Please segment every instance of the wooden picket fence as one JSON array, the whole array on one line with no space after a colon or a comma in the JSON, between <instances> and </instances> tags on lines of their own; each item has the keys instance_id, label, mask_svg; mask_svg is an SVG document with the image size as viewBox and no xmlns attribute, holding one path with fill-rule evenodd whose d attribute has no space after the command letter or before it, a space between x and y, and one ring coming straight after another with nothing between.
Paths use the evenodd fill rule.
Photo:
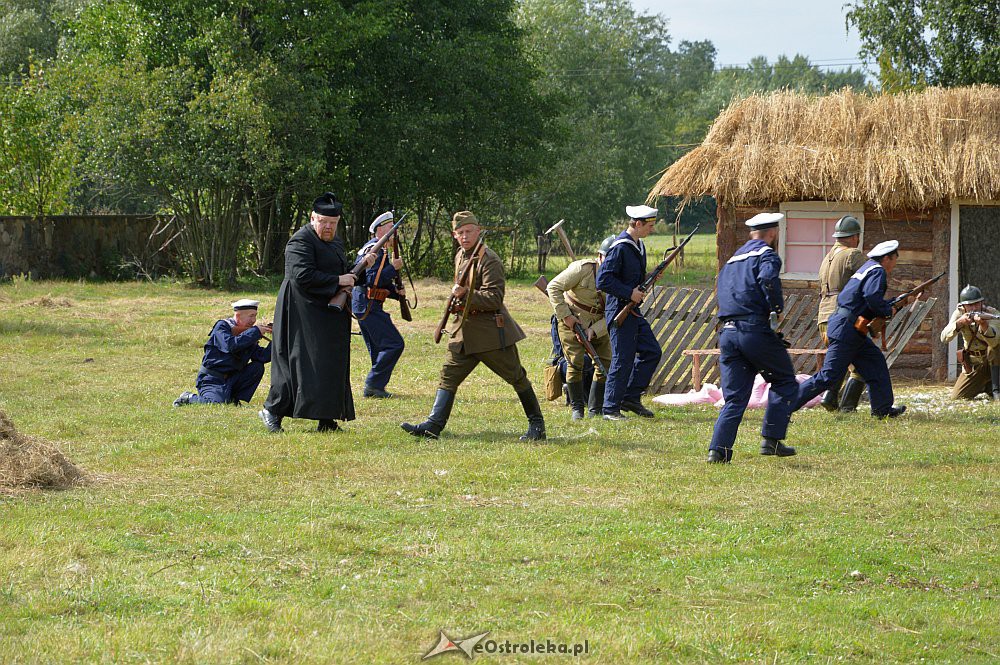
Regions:
<instances>
[{"instance_id":1,"label":"wooden picket fence","mask_svg":"<svg viewBox=\"0 0 1000 665\"><path fill-rule=\"evenodd\" d=\"M657 287L652 295L644 302L642 311L661 346L663 354L648 389L648 394L683 393L693 388L692 357L683 354L685 350L718 348L717 302L715 290L673 287ZM816 323L819 296L793 294L785 297L785 309L778 329L795 350L821 349L822 343ZM915 302L890 320L886 330L887 360L890 367L933 307L936 299ZM706 355L701 358L701 381L719 384L718 355ZM816 371L816 357L806 352L791 356L796 372L812 374Z\"/></svg>"}]
</instances>

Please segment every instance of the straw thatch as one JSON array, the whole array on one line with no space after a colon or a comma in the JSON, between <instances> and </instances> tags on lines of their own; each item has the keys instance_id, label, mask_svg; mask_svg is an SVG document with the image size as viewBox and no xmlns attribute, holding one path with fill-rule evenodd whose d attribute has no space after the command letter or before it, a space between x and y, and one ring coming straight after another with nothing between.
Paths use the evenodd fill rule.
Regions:
<instances>
[{"instance_id":1,"label":"straw thatch","mask_svg":"<svg viewBox=\"0 0 1000 665\"><path fill-rule=\"evenodd\" d=\"M4 412L0 410L0 489L36 487L41 488L67 488L82 482L83 474L55 446L36 438L27 436L19 432Z\"/></svg>"},{"instance_id":2,"label":"straw thatch","mask_svg":"<svg viewBox=\"0 0 1000 665\"><path fill-rule=\"evenodd\" d=\"M753 96L733 104L716 119L703 143L669 167L652 190L650 200L661 194L691 198L712 195L723 205L773 205L783 201L824 200L860 203L879 211L930 208L955 198L978 200L1000 200L1000 87L977 86L872 97L847 90L822 97L787 91Z\"/></svg>"}]
</instances>

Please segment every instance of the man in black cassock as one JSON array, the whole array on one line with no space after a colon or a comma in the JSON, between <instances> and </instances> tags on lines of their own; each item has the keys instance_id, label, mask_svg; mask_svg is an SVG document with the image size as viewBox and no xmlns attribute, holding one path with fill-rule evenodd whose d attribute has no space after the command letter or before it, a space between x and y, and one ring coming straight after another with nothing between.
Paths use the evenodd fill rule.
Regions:
<instances>
[{"instance_id":1,"label":"man in black cassock","mask_svg":"<svg viewBox=\"0 0 1000 665\"><path fill-rule=\"evenodd\" d=\"M329 191L314 201L309 223L292 235L285 248L285 276L278 294L273 329L271 387L260 417L269 432L282 432L282 418L287 417L319 420L318 431L338 430L337 420L354 420L355 413L349 378L351 329L350 307L339 311L328 306L329 301L341 287L352 288L355 281L340 238L336 234L343 206Z\"/></svg>"}]
</instances>

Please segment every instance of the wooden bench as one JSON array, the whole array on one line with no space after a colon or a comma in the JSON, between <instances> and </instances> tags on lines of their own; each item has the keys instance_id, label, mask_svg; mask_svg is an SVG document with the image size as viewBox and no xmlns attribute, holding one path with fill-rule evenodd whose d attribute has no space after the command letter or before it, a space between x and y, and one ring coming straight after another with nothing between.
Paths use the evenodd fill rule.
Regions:
<instances>
[{"instance_id":1,"label":"wooden bench","mask_svg":"<svg viewBox=\"0 0 1000 665\"><path fill-rule=\"evenodd\" d=\"M702 386L702 378L701 363L702 357L711 356L717 356L721 353L719 349L687 349L682 352L683 355L692 357L692 381L695 391L701 390ZM816 367L817 373L822 367L827 349L825 348L809 349L800 349L790 348L786 351L791 355L801 355L814 354Z\"/></svg>"}]
</instances>

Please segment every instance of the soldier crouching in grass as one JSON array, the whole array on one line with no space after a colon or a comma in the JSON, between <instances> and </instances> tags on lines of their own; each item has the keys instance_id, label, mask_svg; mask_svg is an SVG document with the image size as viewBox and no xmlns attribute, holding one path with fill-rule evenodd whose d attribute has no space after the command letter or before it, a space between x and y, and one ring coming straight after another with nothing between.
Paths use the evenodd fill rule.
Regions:
<instances>
[{"instance_id":1,"label":"soldier crouching in grass","mask_svg":"<svg viewBox=\"0 0 1000 665\"><path fill-rule=\"evenodd\" d=\"M541 440L546 438L544 421L539 402L519 358L516 344L526 336L504 306L505 278L502 263L496 253L480 242L482 230L474 213L461 210L452 217L453 235L461 247L455 258L455 283L451 293L453 301L463 302L458 330L452 333L432 410L426 421L417 425L402 423L401 428L415 436L437 438L448 422L458 388L468 375L481 363L515 388L529 423L528 429L520 440Z\"/></svg>"},{"instance_id":2,"label":"soldier crouching in grass","mask_svg":"<svg viewBox=\"0 0 1000 665\"><path fill-rule=\"evenodd\" d=\"M967 285L961 292L957 309L952 313L949 323L942 331L940 337L942 343L948 343L958 335L962 336L964 343L961 360L963 369L951 393L951 399L973 399L984 391L995 400L1000 400L1000 312L986 305L982 292L977 286Z\"/></svg>"},{"instance_id":3,"label":"soldier crouching in grass","mask_svg":"<svg viewBox=\"0 0 1000 665\"><path fill-rule=\"evenodd\" d=\"M259 342L271 329L270 325L257 323L259 301L244 299L231 303L235 314L232 318L217 321L213 328L205 345L203 358L196 382L196 393L184 391L173 403L174 407L192 404L216 403L237 404L251 400L263 377L265 364L271 361L271 346L260 347Z\"/></svg>"}]
</instances>

